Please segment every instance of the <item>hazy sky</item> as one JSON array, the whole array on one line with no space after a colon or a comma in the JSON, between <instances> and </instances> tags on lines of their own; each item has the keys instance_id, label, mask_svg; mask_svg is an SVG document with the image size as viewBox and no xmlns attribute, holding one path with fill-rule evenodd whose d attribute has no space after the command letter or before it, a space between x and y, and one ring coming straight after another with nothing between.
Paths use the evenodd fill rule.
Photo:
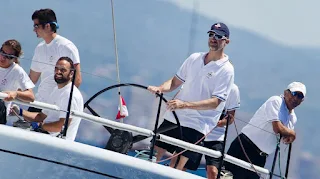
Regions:
<instances>
[{"instance_id":1,"label":"hazy sky","mask_svg":"<svg viewBox=\"0 0 320 179\"><path fill-rule=\"evenodd\" d=\"M320 39L318 33L320 30L320 22L316 19L320 17L319 5L320 7L320 1L314 0L266 0L262 1L256 0L166 0L174 3L183 8L193 10L194 1L197 1L198 5L197 11L206 16L209 17L218 19L224 22L228 25L252 31L270 38L275 41L291 46L320 47Z\"/></svg>"}]
</instances>

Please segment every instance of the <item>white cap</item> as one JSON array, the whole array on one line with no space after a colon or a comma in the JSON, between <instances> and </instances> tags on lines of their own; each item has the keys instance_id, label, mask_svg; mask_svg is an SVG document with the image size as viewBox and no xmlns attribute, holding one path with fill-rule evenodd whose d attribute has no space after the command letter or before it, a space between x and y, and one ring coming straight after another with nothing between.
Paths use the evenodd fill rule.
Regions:
<instances>
[{"instance_id":1,"label":"white cap","mask_svg":"<svg viewBox=\"0 0 320 179\"><path fill-rule=\"evenodd\" d=\"M306 96L306 88L304 84L300 82L293 82L289 84L287 88L288 89L292 92L296 92L297 91L303 93L304 96Z\"/></svg>"}]
</instances>

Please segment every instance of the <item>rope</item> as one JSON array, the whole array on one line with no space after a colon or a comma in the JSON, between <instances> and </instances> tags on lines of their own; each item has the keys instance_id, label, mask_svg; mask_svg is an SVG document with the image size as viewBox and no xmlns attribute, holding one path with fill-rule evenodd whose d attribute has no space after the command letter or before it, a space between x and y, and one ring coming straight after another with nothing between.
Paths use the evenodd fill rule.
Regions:
<instances>
[{"instance_id":1,"label":"rope","mask_svg":"<svg viewBox=\"0 0 320 179\"><path fill-rule=\"evenodd\" d=\"M114 11L113 0L111 0L111 4L112 16L113 32L114 42L114 47L116 59L116 63L117 75L117 80L120 85L120 76L119 71L118 56L117 44L116 35L115 20L114 15ZM120 91L120 86L119 88L119 93Z\"/></svg>"},{"instance_id":2,"label":"rope","mask_svg":"<svg viewBox=\"0 0 320 179\"><path fill-rule=\"evenodd\" d=\"M176 157L187 151L187 149L186 149L182 151L177 154L174 155L163 160L158 161L155 163L160 163L171 159ZM217 126L214 127L205 135L195 143L194 144L196 145L209 135Z\"/></svg>"},{"instance_id":3,"label":"rope","mask_svg":"<svg viewBox=\"0 0 320 179\"><path fill-rule=\"evenodd\" d=\"M93 173L96 174L110 178L108 177L113 178L120 179L120 177L115 176L100 172L84 168L76 166L73 165L60 162L47 159L38 157L25 154L20 153L7 150L3 149L0 149L0 153L1 152L7 153L24 157L33 159L55 164L64 166L68 167L73 168L87 172Z\"/></svg>"},{"instance_id":4,"label":"rope","mask_svg":"<svg viewBox=\"0 0 320 179\"><path fill-rule=\"evenodd\" d=\"M279 163L278 161L279 167L280 177L281 179L285 179L286 178L282 176L281 165L281 160L280 153L281 155L280 146L280 139L281 139L278 135L277 139L277 143L278 153L278 159Z\"/></svg>"},{"instance_id":5,"label":"rope","mask_svg":"<svg viewBox=\"0 0 320 179\"><path fill-rule=\"evenodd\" d=\"M237 131L236 121L234 121L234 125L236 130L237 136L237 140L238 138L242 151L244 152L245 156L249 162L251 166L251 168L253 168L255 172L259 177L264 179L258 172L253 165L253 163L251 161L244 148L241 140L239 136L238 129Z\"/></svg>"},{"instance_id":6,"label":"rope","mask_svg":"<svg viewBox=\"0 0 320 179\"><path fill-rule=\"evenodd\" d=\"M113 0L109 1L111 2L112 18L113 32L114 42L114 46L116 61L117 78L118 84L120 84L120 77L119 68L118 51L117 46L116 33L115 20L114 13L114 9ZM118 87L119 103L120 106L122 105L121 92L120 87ZM123 123L123 118L120 118L120 122ZM120 111L121 114L122 112L122 107L120 107Z\"/></svg>"}]
</instances>

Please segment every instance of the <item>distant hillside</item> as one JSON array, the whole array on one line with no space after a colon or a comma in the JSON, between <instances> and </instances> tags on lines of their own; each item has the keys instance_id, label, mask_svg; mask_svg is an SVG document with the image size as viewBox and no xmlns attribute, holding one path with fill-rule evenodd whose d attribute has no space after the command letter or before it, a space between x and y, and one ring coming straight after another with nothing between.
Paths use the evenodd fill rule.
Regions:
<instances>
[{"instance_id":1,"label":"distant hillside","mask_svg":"<svg viewBox=\"0 0 320 179\"><path fill-rule=\"evenodd\" d=\"M136 82L145 85L158 85L173 75L188 55L195 51L207 51L207 31L217 19L209 19L199 15L197 25L191 24L192 12L181 9L167 2L145 0L135 1L115 0L115 16L120 68L121 82ZM296 127L299 131L297 140L301 147L301 151L307 151L319 157L320 144L316 142L320 136L320 131L316 129L320 122L316 120L316 114L320 107L316 104L319 96L320 85L313 81L315 77L320 76L320 72L317 68L320 64L320 56L317 49L292 48L277 44L259 35L230 26L231 34L231 42L226 51L235 66L236 74L236 83L239 87L241 92L241 112L249 115L238 115L246 121L264 101L272 95L281 94L286 86L292 81L303 81L307 87L307 97L303 105L296 110L299 119ZM117 73L116 75L110 3L109 1L96 0L91 2L70 0L45 1L35 0L31 2L22 0L18 2L14 1L8 1L0 7L2 27L0 31L0 40L3 41L9 38L15 38L21 41L26 56L22 61L22 66L28 71L35 46L39 42L32 31L31 15L35 9L47 7L53 8L56 12L60 26L59 33L73 41L79 49L81 57L81 64L83 72L83 83L81 89L86 99L105 87L116 83ZM106 109L116 110L116 106L108 109L106 97L99 110L107 111ZM190 27L193 28L194 41L190 42ZM81 131L93 127L85 122L86 126L81 125ZM87 73L93 73L104 77L93 76ZM194 49L188 51L191 42ZM135 96L129 93L130 99ZM84 134L89 136L89 131ZM145 113L152 111L148 109ZM105 129L101 129L102 134ZM308 132L312 130L312 135Z\"/></svg>"}]
</instances>

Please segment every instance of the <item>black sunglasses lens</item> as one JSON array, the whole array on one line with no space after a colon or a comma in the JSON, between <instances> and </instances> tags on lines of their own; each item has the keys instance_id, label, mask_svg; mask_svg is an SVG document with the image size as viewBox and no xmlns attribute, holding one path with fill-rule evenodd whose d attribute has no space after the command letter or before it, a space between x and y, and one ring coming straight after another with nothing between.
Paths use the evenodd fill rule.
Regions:
<instances>
[{"instance_id":1,"label":"black sunglasses lens","mask_svg":"<svg viewBox=\"0 0 320 179\"><path fill-rule=\"evenodd\" d=\"M222 39L224 37L220 35L215 34L217 35L215 35L216 39Z\"/></svg>"},{"instance_id":2,"label":"black sunglasses lens","mask_svg":"<svg viewBox=\"0 0 320 179\"><path fill-rule=\"evenodd\" d=\"M296 96L300 99L303 99L304 97L305 96L301 93L296 92L292 92L293 97L294 96Z\"/></svg>"}]
</instances>

